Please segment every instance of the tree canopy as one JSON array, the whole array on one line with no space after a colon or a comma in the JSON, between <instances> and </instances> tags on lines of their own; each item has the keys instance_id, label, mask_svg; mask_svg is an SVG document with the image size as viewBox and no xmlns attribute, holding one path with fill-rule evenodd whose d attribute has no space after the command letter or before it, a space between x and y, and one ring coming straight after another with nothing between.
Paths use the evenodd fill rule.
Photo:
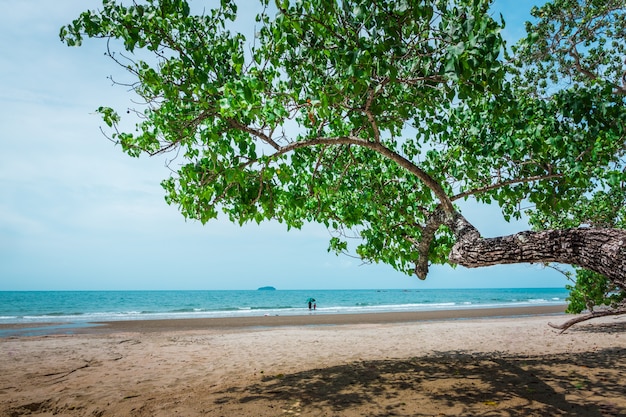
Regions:
<instances>
[{"instance_id":1,"label":"tree canopy","mask_svg":"<svg viewBox=\"0 0 626 417\"><path fill-rule=\"evenodd\" d=\"M224 213L235 223L275 219L297 229L307 222L322 223L334 233L329 247L337 252L348 251L350 238L357 238L356 252L364 261L383 262L424 279L431 263L449 263L475 267L507 263L562 263L592 271L608 281L607 293L626 292L625 212L626 16L623 0L555 0L531 11L536 21L527 24L528 36L509 49L501 37L504 20L494 16L488 0L338 0L260 1L263 10L249 26L256 28L250 39L232 29L238 12L236 1L222 0L211 9L195 11L197 4L179 0L148 0L127 5L111 0L104 0L101 10L86 11L60 31L61 39L70 46L80 45L86 37L107 39L107 55L133 75L131 89L143 102L126 111L138 122L134 133L120 130L120 112L106 106L98 109L111 131L110 135L130 156L175 152L180 166L163 183L168 203L178 205L184 216L206 222ZM464 217L456 205L465 198L500 206L506 220L526 214L535 230L486 240Z\"/></svg>"}]
</instances>

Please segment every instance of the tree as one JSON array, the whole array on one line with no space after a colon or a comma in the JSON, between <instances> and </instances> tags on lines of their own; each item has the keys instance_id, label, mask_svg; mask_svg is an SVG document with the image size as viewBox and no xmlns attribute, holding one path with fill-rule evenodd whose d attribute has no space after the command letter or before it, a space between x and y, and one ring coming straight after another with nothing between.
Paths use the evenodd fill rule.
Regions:
<instances>
[{"instance_id":1,"label":"tree","mask_svg":"<svg viewBox=\"0 0 626 417\"><path fill-rule=\"evenodd\" d=\"M320 222L334 232L329 249L344 252L351 237L358 238L356 252L364 261L383 262L424 279L431 263L448 263L474 267L514 263L560 263L584 268L607 277L615 288L626 289L626 233L621 224L603 225L573 211L582 197L592 200L604 192L624 196L624 132L626 79L624 65L624 9L620 1L557 0L533 11L539 22L528 26L530 35L509 52L499 34L505 23L490 16L490 1L303 0L298 2L260 0L266 9L257 16L254 40L228 30L238 11L234 0L221 0L218 8L196 14L184 0L151 0L126 6L105 0L100 11L88 11L60 31L61 39L71 46L80 45L85 37L108 39L107 54L135 77L130 87L145 103L127 111L138 118L136 133L121 132L119 112L105 106L99 109L115 140L130 156L176 151L183 164L163 183L168 203L178 205L183 215L206 222L223 212L236 223L275 219L297 229L307 222ZM461 215L456 203L468 197L485 204L498 203L506 220L523 215L522 202L534 205L528 213L536 230L487 239Z\"/></svg>"},{"instance_id":2,"label":"tree","mask_svg":"<svg viewBox=\"0 0 626 417\"><path fill-rule=\"evenodd\" d=\"M594 228L624 229L626 225L626 194L624 190L624 98L626 94L626 34L624 30L626 25L625 4L621 1L610 0L605 2L560 0L533 10L533 15L539 19L536 25L527 24L528 37L519 50L521 59L536 64L526 66L522 79L533 88L539 98L550 90L558 90L558 83L568 86L551 97L561 97L561 108L564 115L571 118L577 131L587 133L589 142L603 142L608 137L612 138L615 153L614 160L606 167L598 168L594 173L592 190L577 196L567 211L536 210L531 216L531 223L538 229L570 228L585 225ZM576 323L596 317L626 313L626 290L622 282L613 280L604 275L576 266L574 285L567 287L570 291L568 313L589 312L555 327L565 330Z\"/></svg>"}]
</instances>

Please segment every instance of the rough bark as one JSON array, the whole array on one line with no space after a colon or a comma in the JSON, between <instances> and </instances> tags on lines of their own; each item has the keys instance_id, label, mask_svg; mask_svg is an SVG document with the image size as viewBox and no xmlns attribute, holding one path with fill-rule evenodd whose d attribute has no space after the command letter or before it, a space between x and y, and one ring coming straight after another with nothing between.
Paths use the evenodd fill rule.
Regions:
<instances>
[{"instance_id":1,"label":"rough bark","mask_svg":"<svg viewBox=\"0 0 626 417\"><path fill-rule=\"evenodd\" d=\"M621 288L626 289L626 229L580 228L532 232L528 231L506 236L493 238L482 238L474 227L461 216L457 215L448 223L458 239L449 256L451 262L470 268L481 267L502 264L527 263L559 263L579 266L603 274Z\"/></svg>"}]
</instances>

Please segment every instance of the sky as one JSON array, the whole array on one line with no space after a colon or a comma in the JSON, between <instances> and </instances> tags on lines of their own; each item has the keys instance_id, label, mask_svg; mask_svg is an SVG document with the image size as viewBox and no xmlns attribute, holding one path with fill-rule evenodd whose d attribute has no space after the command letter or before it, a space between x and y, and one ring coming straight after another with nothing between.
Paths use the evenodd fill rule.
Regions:
<instances>
[{"instance_id":1,"label":"sky","mask_svg":"<svg viewBox=\"0 0 626 417\"><path fill-rule=\"evenodd\" d=\"M220 218L205 225L184 219L174 206L166 205L160 181L170 175L163 158L130 158L101 134L102 121L93 111L102 105L126 109L130 95L122 88L113 86L107 77L119 70L104 55L104 41L87 40L81 48L69 48L59 41L58 30L85 10L99 8L100 0L0 0L0 43L1 47L0 68L0 290L188 290L254 289L268 285L281 289L389 289L542 287L562 287L567 282L560 273L534 265L511 265L476 269L433 267L426 282L396 271L385 265L363 265L360 260L327 252L329 233L320 225L307 225L301 230L289 230L277 223L252 224L240 227ZM502 221L497 207L467 207L464 212L486 237L507 234L528 229L524 222L509 224ZM513 41L523 34L523 21L529 18L530 1L497 0L496 6L508 22L504 36Z\"/></svg>"}]
</instances>

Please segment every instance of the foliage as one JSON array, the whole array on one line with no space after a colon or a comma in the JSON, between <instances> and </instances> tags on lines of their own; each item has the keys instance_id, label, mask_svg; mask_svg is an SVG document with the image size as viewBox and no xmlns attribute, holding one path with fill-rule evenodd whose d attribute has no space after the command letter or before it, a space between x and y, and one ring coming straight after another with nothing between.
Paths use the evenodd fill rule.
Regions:
<instances>
[{"instance_id":1,"label":"foliage","mask_svg":"<svg viewBox=\"0 0 626 417\"><path fill-rule=\"evenodd\" d=\"M567 285L567 289L571 292L568 298L569 303L566 312L576 314L586 311L593 312L597 306L607 306L613 308L617 308L626 298L626 291L616 286L606 277L600 274L580 268L576 268L576 277L574 285Z\"/></svg>"},{"instance_id":2,"label":"foliage","mask_svg":"<svg viewBox=\"0 0 626 417\"><path fill-rule=\"evenodd\" d=\"M590 1L557 0L531 11L538 20L535 24L527 24L528 37L518 45L519 56L527 63L519 73L519 85L536 96L553 95L564 118L569 118L577 134L588 136L583 143L589 144L585 152L603 152L598 147L612 147L613 159L593 170L591 186L580 192L566 210L537 209L530 212L531 224L538 229L565 228L582 226L626 229L626 166L624 158L626 75L625 61L626 51L626 11L622 0ZM568 312L579 313L585 310L592 312L596 306L609 306L616 309L626 298L626 289L616 285L604 276L582 268L575 268L575 284L567 286L570 291Z\"/></svg>"},{"instance_id":3,"label":"foliage","mask_svg":"<svg viewBox=\"0 0 626 417\"><path fill-rule=\"evenodd\" d=\"M108 39L108 55L136 78L131 87L146 105L127 111L138 120L136 133L122 132L120 114L107 106L99 109L114 138L130 156L176 151L182 164L163 184L167 203L178 205L185 216L207 222L223 212L235 223L275 219L297 229L307 222L320 222L335 232L329 248L339 252L347 250L350 237L358 238L357 254L366 261L384 262L408 274L418 270L418 263L446 263L457 236L448 223L434 221L441 211L454 214L456 201L469 198L501 205L505 220L523 215L522 204L530 202L534 208L528 213L535 228L560 228L602 224L610 219L614 227L623 227L624 169L625 72L623 67L625 23L622 1L556 0L532 11L538 23L528 25L529 36L509 51L499 35L504 23L491 17L489 0L338 0L260 1L265 9L256 17L255 40L229 30L238 13L235 1L221 0L216 8L196 14L184 0L148 0L128 6L105 0L101 11L88 11L60 30L61 39L71 46L82 44L84 37ZM592 201L597 210L581 213L580 199ZM126 53L113 51L118 44Z\"/></svg>"},{"instance_id":4,"label":"foliage","mask_svg":"<svg viewBox=\"0 0 626 417\"><path fill-rule=\"evenodd\" d=\"M560 121L567 121L572 131L561 135L553 135L548 139L554 147L571 147L580 142L580 155L577 160L589 154L605 154L608 159L593 169L592 165L579 172L591 178L590 186L575 196L575 203L568 208L569 221L563 222L563 212L540 207L535 212L534 225L539 228L554 227L574 227L585 224L595 227L606 225L623 228L623 204L626 184L625 155L626 115L626 70L624 58L626 54L626 9L622 0L592 1L554 0L539 8L533 8L532 13L539 20L534 24L527 23L528 37L520 42L516 50L519 58L518 89L535 97L546 97L557 106L552 117ZM541 216L554 216L562 218L548 226Z\"/></svg>"},{"instance_id":5,"label":"foliage","mask_svg":"<svg viewBox=\"0 0 626 417\"><path fill-rule=\"evenodd\" d=\"M331 249L339 251L347 248L346 236L359 236L357 252L364 260L385 262L407 272L418 255L414 242L419 241L425 217L438 205L435 191L421 180L432 174L444 179L449 169L438 165L443 155L434 148L443 142L425 125L428 120L437 120L456 100L487 96L499 90L502 77L500 24L489 17L488 2L464 0L454 2L340 1L277 2L278 13L270 19L269 5L257 18L258 30L252 46L241 34L232 34L226 27L235 18L236 4L226 0L205 15L192 15L186 1L152 1L128 7L106 0L101 11L87 11L60 32L67 45L80 45L84 37L121 39L127 52L136 53L139 47L153 53L150 62L109 52L110 56L138 78L133 90L147 103L144 109L130 112L140 116L136 134L114 131L113 136L132 157L176 149L186 161L175 175L163 182L169 203L178 205L185 216L206 222L224 211L233 222L261 221L273 218L297 228L307 221L321 222L339 233L331 240ZM430 255L432 262L444 263L453 237L442 230ZM116 129L119 123L119 114L105 107L100 109L106 123ZM419 160L424 160L424 169L416 168ZM414 165L413 173L406 171L406 165ZM407 128L418 132L408 136Z\"/></svg>"}]
</instances>

